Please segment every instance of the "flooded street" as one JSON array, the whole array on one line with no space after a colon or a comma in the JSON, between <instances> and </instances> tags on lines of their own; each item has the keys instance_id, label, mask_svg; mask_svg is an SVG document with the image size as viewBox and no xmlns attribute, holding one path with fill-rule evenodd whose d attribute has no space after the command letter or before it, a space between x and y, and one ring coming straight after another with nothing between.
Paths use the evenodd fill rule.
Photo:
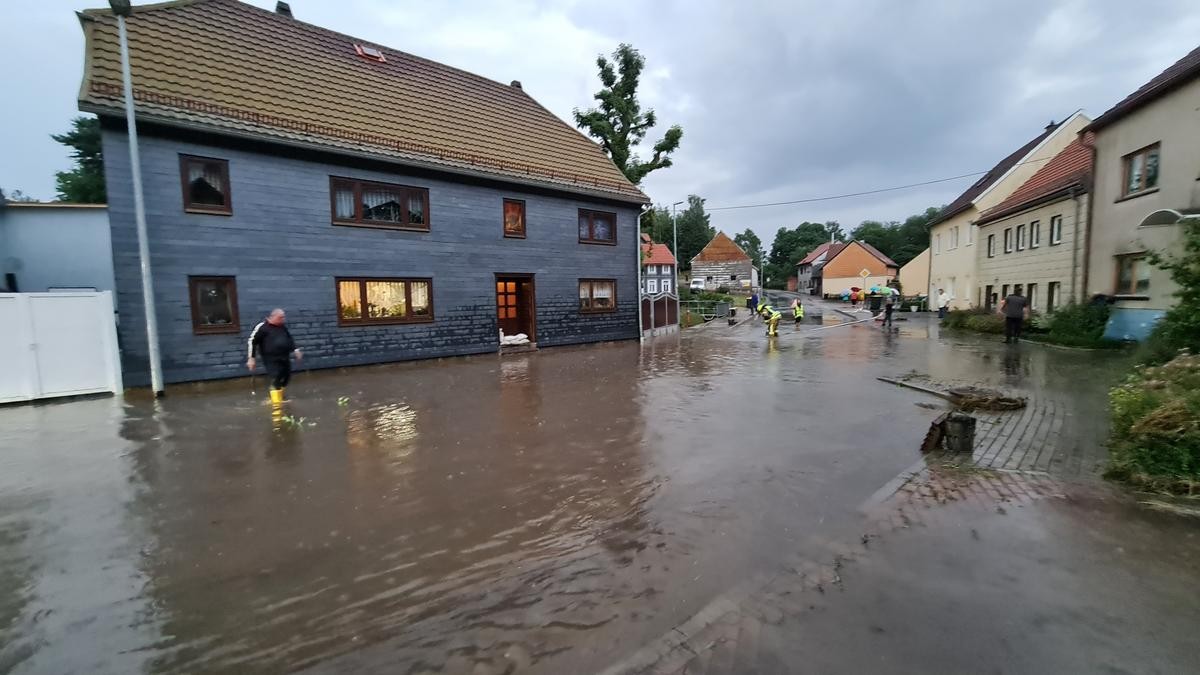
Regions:
<instances>
[{"instance_id":1,"label":"flooded street","mask_svg":"<svg viewBox=\"0 0 1200 675\"><path fill-rule=\"evenodd\" d=\"M1124 368L1125 356L1006 346L976 337L939 337L932 321L918 318L891 336L864 325L784 335L769 345L759 325L711 326L640 345L625 343L298 374L288 392L287 418L272 415L261 378L179 388L160 401L100 399L0 409L0 672L35 673L313 672L584 673L600 671L693 615L726 590L792 556L859 532L862 502L919 458L920 441L939 408L915 392L876 381L915 371L941 381L981 382L1069 397L1077 406L1071 423L1102 432L1104 389Z\"/></svg>"}]
</instances>

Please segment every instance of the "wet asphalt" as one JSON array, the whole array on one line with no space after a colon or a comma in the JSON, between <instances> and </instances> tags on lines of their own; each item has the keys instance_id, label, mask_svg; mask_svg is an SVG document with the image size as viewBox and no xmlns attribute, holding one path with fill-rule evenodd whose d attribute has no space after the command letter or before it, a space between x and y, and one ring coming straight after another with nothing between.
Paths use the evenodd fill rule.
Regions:
<instances>
[{"instance_id":1,"label":"wet asphalt","mask_svg":"<svg viewBox=\"0 0 1200 675\"><path fill-rule=\"evenodd\" d=\"M915 371L940 379L1042 389L1075 397L1102 422L1104 390L1128 363L1122 355L1065 352L972 337L941 336L929 318L901 322L899 333L885 334L868 324L812 330L844 321L837 313L812 311L801 328L784 322L779 339L767 340L758 322L731 327L712 325L639 344L631 342L299 374L293 382L284 416L272 413L262 383L242 380L176 388L158 402L137 395L0 409L0 673L318 672L597 672L679 624L726 590L798 552L858 530L862 501L919 458L919 443L937 410L922 395L875 381Z\"/></svg>"}]
</instances>

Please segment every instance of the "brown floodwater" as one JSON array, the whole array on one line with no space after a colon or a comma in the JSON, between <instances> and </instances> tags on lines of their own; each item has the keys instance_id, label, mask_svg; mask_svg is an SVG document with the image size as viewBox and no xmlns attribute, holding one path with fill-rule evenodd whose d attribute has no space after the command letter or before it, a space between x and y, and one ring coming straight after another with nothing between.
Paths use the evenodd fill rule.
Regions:
<instances>
[{"instance_id":1,"label":"brown floodwater","mask_svg":"<svg viewBox=\"0 0 1200 675\"><path fill-rule=\"evenodd\" d=\"M767 342L760 324L693 329L682 338L542 350L533 354L475 357L297 374L283 417L264 404L263 384L244 380L176 388L158 402L135 396L0 408L0 672L37 673L313 672L581 673L599 670L686 619L720 593L796 552L858 527L858 504L912 462L933 410L912 405L915 393L879 383L874 377L917 370L941 377L1073 390L1084 357L1029 349L1016 355L980 341L939 339L926 321L911 321L893 336L863 325L798 334L785 322L780 339ZM811 314L802 331L841 320Z\"/></svg>"}]
</instances>

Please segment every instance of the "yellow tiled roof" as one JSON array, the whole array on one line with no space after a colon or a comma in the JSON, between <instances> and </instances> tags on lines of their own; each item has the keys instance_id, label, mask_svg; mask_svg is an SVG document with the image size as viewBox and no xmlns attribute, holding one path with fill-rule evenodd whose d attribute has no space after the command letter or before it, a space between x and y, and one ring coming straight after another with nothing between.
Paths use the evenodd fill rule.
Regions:
<instances>
[{"instance_id":1,"label":"yellow tiled roof","mask_svg":"<svg viewBox=\"0 0 1200 675\"><path fill-rule=\"evenodd\" d=\"M341 34L233 0L180 0L138 7L127 21L135 102L140 119L372 155L453 172L496 177L641 203L649 199L619 171L599 146L544 108L517 86L505 85L458 69ZM87 10L80 14L87 42L80 108L93 113L124 114L116 19L109 10ZM356 44L382 51L385 62L367 59L356 52Z\"/></svg>"}]
</instances>

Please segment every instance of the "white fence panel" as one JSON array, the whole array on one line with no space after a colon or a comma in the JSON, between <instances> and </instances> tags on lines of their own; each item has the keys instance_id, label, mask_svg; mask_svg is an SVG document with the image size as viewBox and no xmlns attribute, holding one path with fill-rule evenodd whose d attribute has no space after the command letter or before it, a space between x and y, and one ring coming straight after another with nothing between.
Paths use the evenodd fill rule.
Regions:
<instances>
[{"instance_id":1,"label":"white fence panel","mask_svg":"<svg viewBox=\"0 0 1200 675\"><path fill-rule=\"evenodd\" d=\"M0 352L12 366L0 369L0 402L107 392L120 393L122 388L111 292L58 292L52 293L0 294L0 324L6 328L0 332Z\"/></svg>"}]
</instances>

